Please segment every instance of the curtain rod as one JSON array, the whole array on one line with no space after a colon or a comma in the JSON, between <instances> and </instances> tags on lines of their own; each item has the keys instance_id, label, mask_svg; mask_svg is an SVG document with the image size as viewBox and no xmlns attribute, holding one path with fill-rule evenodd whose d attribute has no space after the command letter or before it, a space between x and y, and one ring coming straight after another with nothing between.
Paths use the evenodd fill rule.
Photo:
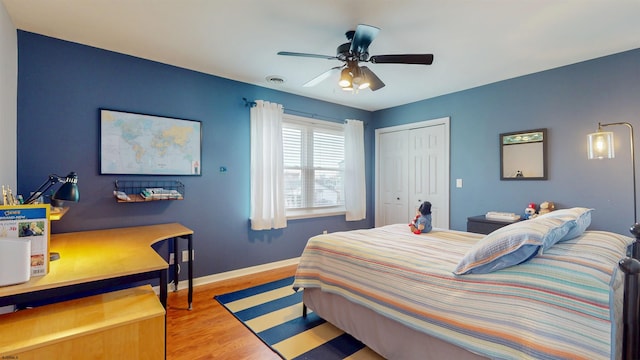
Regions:
<instances>
[{"instance_id":1,"label":"curtain rod","mask_svg":"<svg viewBox=\"0 0 640 360\"><path fill-rule=\"evenodd\" d=\"M242 99L244 102L244 106L247 107L252 107L256 105L256 102L254 101L250 101L246 99L248 98L243 97Z\"/></svg>"},{"instance_id":2,"label":"curtain rod","mask_svg":"<svg viewBox=\"0 0 640 360\"><path fill-rule=\"evenodd\" d=\"M315 119L333 120L341 122L346 122L346 120L328 116L318 114L299 110L291 109L284 107L284 113L292 115L301 115L309 117ZM251 101L244 97L243 96L244 106L247 107L252 107L256 105L256 101Z\"/></svg>"}]
</instances>

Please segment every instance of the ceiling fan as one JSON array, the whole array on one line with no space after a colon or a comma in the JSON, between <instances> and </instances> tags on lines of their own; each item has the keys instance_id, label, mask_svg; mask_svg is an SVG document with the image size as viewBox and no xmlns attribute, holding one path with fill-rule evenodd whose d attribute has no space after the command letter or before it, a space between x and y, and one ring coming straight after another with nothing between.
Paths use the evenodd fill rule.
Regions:
<instances>
[{"instance_id":1,"label":"ceiling fan","mask_svg":"<svg viewBox=\"0 0 640 360\"><path fill-rule=\"evenodd\" d=\"M339 84L342 89L356 92L361 89L369 88L374 92L386 85L366 66L361 66L359 62L368 62L376 64L406 64L431 65L433 61L433 54L411 54L379 55L369 56L368 50L369 46L379 32L379 28L363 24L358 24L356 29L345 32L348 42L338 46L336 56L323 55L283 51L278 52L277 55L317 58L343 61L343 65L334 67L319 75L303 85L305 87L312 87L330 77L335 73L340 72L340 79Z\"/></svg>"}]
</instances>

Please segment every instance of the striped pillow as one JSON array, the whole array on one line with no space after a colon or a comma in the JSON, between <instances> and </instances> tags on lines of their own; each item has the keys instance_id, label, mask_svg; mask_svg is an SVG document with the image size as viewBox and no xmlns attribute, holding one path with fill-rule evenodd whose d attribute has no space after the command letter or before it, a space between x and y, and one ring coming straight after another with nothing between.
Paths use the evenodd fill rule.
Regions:
<instances>
[{"instance_id":1,"label":"striped pillow","mask_svg":"<svg viewBox=\"0 0 640 360\"><path fill-rule=\"evenodd\" d=\"M536 218L511 224L496 230L479 241L469 250L454 270L453 274L460 275L473 273L478 274L488 273L525 262L533 257L544 248L549 247L564 237L574 225L561 219L549 217L547 218Z\"/></svg>"},{"instance_id":2,"label":"striped pillow","mask_svg":"<svg viewBox=\"0 0 640 360\"><path fill-rule=\"evenodd\" d=\"M564 241L572 239L582 234L588 227L591 223L591 212L595 209L580 207L573 207L575 208L563 209L559 209L540 216L537 218L557 218L566 221L570 221L574 225L566 235L558 241Z\"/></svg>"}]
</instances>

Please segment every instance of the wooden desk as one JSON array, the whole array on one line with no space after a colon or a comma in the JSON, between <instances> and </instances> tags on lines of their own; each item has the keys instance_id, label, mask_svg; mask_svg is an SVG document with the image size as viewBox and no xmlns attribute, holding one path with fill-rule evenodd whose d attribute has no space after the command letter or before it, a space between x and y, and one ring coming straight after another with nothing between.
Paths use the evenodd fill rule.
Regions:
<instances>
[{"instance_id":1,"label":"wooden desk","mask_svg":"<svg viewBox=\"0 0 640 360\"><path fill-rule=\"evenodd\" d=\"M193 231L177 223L56 234L51 235L50 251L60 253L60 259L50 263L50 272L44 276L32 277L28 282L12 286L0 287L0 306L37 301L72 295L80 291L91 291L159 278L160 282L160 301L166 309L168 275L167 275L168 263L150 246L154 243L172 238L187 238L189 242L189 253L192 253L192 239ZM189 264L189 308L191 308L193 282L191 258Z\"/></svg>"},{"instance_id":2,"label":"wooden desk","mask_svg":"<svg viewBox=\"0 0 640 360\"><path fill-rule=\"evenodd\" d=\"M50 221L57 221L59 220L68 212L69 208L70 207L63 207L61 208L52 208L50 214Z\"/></svg>"}]
</instances>

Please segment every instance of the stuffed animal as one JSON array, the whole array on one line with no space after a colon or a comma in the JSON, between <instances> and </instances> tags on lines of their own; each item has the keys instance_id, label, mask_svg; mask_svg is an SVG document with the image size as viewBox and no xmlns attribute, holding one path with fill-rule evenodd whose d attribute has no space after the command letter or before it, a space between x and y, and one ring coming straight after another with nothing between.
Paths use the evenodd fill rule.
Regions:
<instances>
[{"instance_id":1,"label":"stuffed animal","mask_svg":"<svg viewBox=\"0 0 640 360\"><path fill-rule=\"evenodd\" d=\"M530 203L525 209L523 218L526 219L531 219L536 217L537 216L536 211L536 204L534 203Z\"/></svg>"},{"instance_id":2,"label":"stuffed animal","mask_svg":"<svg viewBox=\"0 0 640 360\"><path fill-rule=\"evenodd\" d=\"M431 203L425 200L418 209L416 216L409 225L410 229L414 234L418 234L430 232L432 228Z\"/></svg>"},{"instance_id":3,"label":"stuffed animal","mask_svg":"<svg viewBox=\"0 0 640 360\"><path fill-rule=\"evenodd\" d=\"M552 202L545 201L540 204L538 214L541 215L548 213L554 210L555 210L555 204Z\"/></svg>"}]
</instances>

